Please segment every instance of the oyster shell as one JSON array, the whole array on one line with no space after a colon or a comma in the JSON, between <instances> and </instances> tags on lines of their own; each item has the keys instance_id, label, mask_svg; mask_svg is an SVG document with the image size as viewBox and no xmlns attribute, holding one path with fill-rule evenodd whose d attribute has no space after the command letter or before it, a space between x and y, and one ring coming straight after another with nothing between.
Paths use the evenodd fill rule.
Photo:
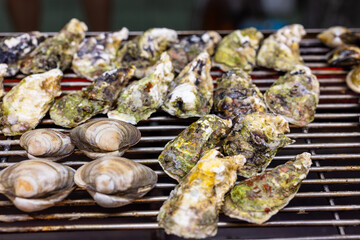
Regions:
<instances>
[{"instance_id":1,"label":"oyster shell","mask_svg":"<svg viewBox=\"0 0 360 240\"><path fill-rule=\"evenodd\" d=\"M28 55L21 61L21 65L20 69L22 73L27 74L36 73L40 73L48 71L54 68L58 68L63 71L70 67L73 57L76 52L79 45L83 40L85 36L85 32L87 31L87 26L82 22L76 19L72 19L69 23L64 26L59 33L52 37L48 38L38 46Z\"/></svg>"},{"instance_id":2,"label":"oyster shell","mask_svg":"<svg viewBox=\"0 0 360 240\"><path fill-rule=\"evenodd\" d=\"M221 36L217 32L213 31L208 31L202 34L192 35L184 38L178 43L173 44L168 51L167 51L170 57L173 64L174 70L179 73L184 67L201 53L201 52L206 51L209 55L213 55L217 44L221 41Z\"/></svg>"},{"instance_id":3,"label":"oyster shell","mask_svg":"<svg viewBox=\"0 0 360 240\"><path fill-rule=\"evenodd\" d=\"M246 72L239 68L236 68L231 71L227 72L223 77L217 79L217 88L214 94L214 113L219 116L223 118L228 118L233 119L236 117L241 117L253 112L266 112L266 106L264 101L263 96L259 89L252 82L250 75L246 73Z\"/></svg>"},{"instance_id":4,"label":"oyster shell","mask_svg":"<svg viewBox=\"0 0 360 240\"><path fill-rule=\"evenodd\" d=\"M300 55L299 46L301 39L306 33L302 25L298 24L294 24L283 27L276 32L265 39L261 46L257 55L257 64L264 67L269 68L273 68L279 71L289 71L293 69L294 65L303 64L303 61Z\"/></svg>"},{"instance_id":5,"label":"oyster shell","mask_svg":"<svg viewBox=\"0 0 360 240\"><path fill-rule=\"evenodd\" d=\"M0 64L0 98L5 94L3 84L4 76L8 75L7 74L8 65L6 64Z\"/></svg>"},{"instance_id":6,"label":"oyster shell","mask_svg":"<svg viewBox=\"0 0 360 240\"><path fill-rule=\"evenodd\" d=\"M15 37L5 37L0 40L0 63L4 63L9 66L7 70L6 76L12 76L16 75L19 70L20 66L20 60L30 53L34 49L42 42L46 39L40 32L35 31L33 32L21 34Z\"/></svg>"},{"instance_id":7,"label":"oyster shell","mask_svg":"<svg viewBox=\"0 0 360 240\"><path fill-rule=\"evenodd\" d=\"M56 161L71 155L74 150L75 146L71 143L71 139L66 135L58 131L53 130L49 129L37 129L26 132L22 135L20 139L20 146L24 148L27 152L27 154L30 159L35 158L46 158L47 160Z\"/></svg>"},{"instance_id":8,"label":"oyster shell","mask_svg":"<svg viewBox=\"0 0 360 240\"><path fill-rule=\"evenodd\" d=\"M166 50L169 45L178 41L178 37L176 31L170 29L164 28L153 28L146 31L141 35L132 40L125 43L120 49L117 54L117 59L115 65L118 67L125 67L133 65L136 66L135 77L142 78L149 74L153 71L152 67L159 59L162 52Z\"/></svg>"},{"instance_id":9,"label":"oyster shell","mask_svg":"<svg viewBox=\"0 0 360 240\"><path fill-rule=\"evenodd\" d=\"M215 147L222 137L226 135L230 130L232 124L230 120L225 120L220 118L215 115L205 115L189 126L174 139L167 143L162 152L158 158L159 163L167 174L178 181L186 175L195 165L203 154Z\"/></svg>"},{"instance_id":10,"label":"oyster shell","mask_svg":"<svg viewBox=\"0 0 360 240\"><path fill-rule=\"evenodd\" d=\"M276 81L273 84L264 94L266 104L273 113L282 115L286 120L293 124L300 126L305 126L314 120L316 108L319 101L319 83L315 75L312 74L310 69L302 65L297 65L289 72L282 76Z\"/></svg>"},{"instance_id":11,"label":"oyster shell","mask_svg":"<svg viewBox=\"0 0 360 240\"><path fill-rule=\"evenodd\" d=\"M346 81L348 87L355 92L360 93L360 66L357 66L347 74Z\"/></svg>"},{"instance_id":12,"label":"oyster shell","mask_svg":"<svg viewBox=\"0 0 360 240\"><path fill-rule=\"evenodd\" d=\"M350 46L346 45L348 46L341 46L335 49L328 54L328 61L329 65L334 66L345 67L349 67L360 64L360 48L355 46Z\"/></svg>"},{"instance_id":13,"label":"oyster shell","mask_svg":"<svg viewBox=\"0 0 360 240\"><path fill-rule=\"evenodd\" d=\"M213 80L210 74L211 63L209 55L207 52L202 52L191 62L183 69L177 77L170 85L169 91L164 103L161 108L171 115L183 118L204 116L210 112L213 102Z\"/></svg>"},{"instance_id":14,"label":"oyster shell","mask_svg":"<svg viewBox=\"0 0 360 240\"><path fill-rule=\"evenodd\" d=\"M346 28L341 26L335 26L327 29L321 33L317 35L317 38L328 47L333 48L350 44L356 44L359 39L358 39L357 35Z\"/></svg>"},{"instance_id":15,"label":"oyster shell","mask_svg":"<svg viewBox=\"0 0 360 240\"><path fill-rule=\"evenodd\" d=\"M250 177L262 173L270 163L278 151L287 145L294 142L283 134L290 132L288 122L283 117L274 115L267 113L256 112L248 115L242 120L235 124L230 134L226 137L222 146L223 153L228 156L232 156L241 154L247 159L246 163L238 174L244 177Z\"/></svg>"},{"instance_id":16,"label":"oyster shell","mask_svg":"<svg viewBox=\"0 0 360 240\"><path fill-rule=\"evenodd\" d=\"M0 192L2 193L10 199L18 209L27 212L39 211L50 207L62 200L74 189L73 184L74 186L73 176L75 172L72 168L44 159L34 159L20 162L10 166L0 172Z\"/></svg>"},{"instance_id":17,"label":"oyster shell","mask_svg":"<svg viewBox=\"0 0 360 240\"><path fill-rule=\"evenodd\" d=\"M85 164L76 171L74 179L76 184L80 187L85 188L94 199L98 205L108 208L118 207L129 204L137 199L142 197L152 189L157 182L157 174L150 168L125 158L110 156L106 156Z\"/></svg>"},{"instance_id":18,"label":"oyster shell","mask_svg":"<svg viewBox=\"0 0 360 240\"><path fill-rule=\"evenodd\" d=\"M1 119L1 126L3 134L7 136L20 135L23 133L36 127L49 109L54 99L61 94L61 88L60 84L63 74L59 69L54 69L41 74L34 74L26 77L22 80L5 95L1 107L2 116Z\"/></svg>"},{"instance_id":19,"label":"oyster shell","mask_svg":"<svg viewBox=\"0 0 360 240\"><path fill-rule=\"evenodd\" d=\"M74 127L84 122L94 116L101 113L107 113L112 105L114 104L120 93L134 74L134 67L124 68L111 70L104 73L99 77L89 86L83 89L82 91L67 95L55 101L50 110L50 116L54 121L55 124L61 126L69 128Z\"/></svg>"},{"instance_id":20,"label":"oyster shell","mask_svg":"<svg viewBox=\"0 0 360 240\"><path fill-rule=\"evenodd\" d=\"M171 192L170 196L164 203L159 212L158 218L159 226L165 229L166 233L188 238L204 238L216 235L218 218L219 211L223 202L225 193L230 190L235 183L237 177L235 172L244 165L245 159L242 155L230 157L222 157L218 150L213 149L205 154L185 178L181 180L178 186Z\"/></svg>"},{"instance_id":21,"label":"oyster shell","mask_svg":"<svg viewBox=\"0 0 360 240\"><path fill-rule=\"evenodd\" d=\"M260 42L263 38L263 34L255 28L249 28L241 30L237 30L224 37L220 43L214 57L215 65L218 65L223 71L228 71L235 67L240 68L246 71L252 71L256 63L256 53L259 46Z\"/></svg>"},{"instance_id":22,"label":"oyster shell","mask_svg":"<svg viewBox=\"0 0 360 240\"><path fill-rule=\"evenodd\" d=\"M94 159L100 157L107 155L120 156L130 147L136 144L140 141L141 135L140 131L135 127L125 122L116 119L98 118L90 121L75 128L71 130L70 135L72 142L87 156Z\"/></svg>"},{"instance_id":23,"label":"oyster shell","mask_svg":"<svg viewBox=\"0 0 360 240\"><path fill-rule=\"evenodd\" d=\"M87 79L94 80L102 74L107 71L111 70L115 68L114 62L116 58L116 53L119 48L122 41L127 39L129 33L128 29L124 27L120 31L112 33L107 34L103 33L95 37L88 38L83 41L80 45L77 51L74 56L72 63L72 67L75 72L80 75L87 78Z\"/></svg>"},{"instance_id":24,"label":"oyster shell","mask_svg":"<svg viewBox=\"0 0 360 240\"><path fill-rule=\"evenodd\" d=\"M312 163L309 153L303 153L296 156L294 160L278 166L272 170L269 170L260 175L242 181L233 188L230 193L226 196L224 204L222 209L225 214L231 217L250 222L260 224L265 222L288 204L295 195L299 189L302 181L306 178Z\"/></svg>"},{"instance_id":25,"label":"oyster shell","mask_svg":"<svg viewBox=\"0 0 360 240\"><path fill-rule=\"evenodd\" d=\"M164 52L156 66L153 73L142 79L134 82L129 86L123 90L118 99L116 109L108 113L108 118L113 118L134 124L137 124L140 120L144 120L149 118L151 114L155 112L163 103L165 99L169 84L173 80L174 76L172 72L173 68L168 54Z\"/></svg>"}]
</instances>

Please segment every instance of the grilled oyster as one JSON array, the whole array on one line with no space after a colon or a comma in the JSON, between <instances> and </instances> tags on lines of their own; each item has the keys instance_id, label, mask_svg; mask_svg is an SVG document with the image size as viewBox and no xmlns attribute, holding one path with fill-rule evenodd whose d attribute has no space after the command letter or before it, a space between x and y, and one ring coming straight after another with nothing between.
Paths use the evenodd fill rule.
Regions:
<instances>
[{"instance_id":1,"label":"grilled oyster","mask_svg":"<svg viewBox=\"0 0 360 240\"><path fill-rule=\"evenodd\" d=\"M113 118L134 124L137 124L140 120L144 120L149 118L151 114L155 112L163 103L170 83L174 77L172 65L168 54L165 51L161 56L161 58L155 68L154 72L141 80L133 82L132 84L123 90L118 99L116 109L108 113L108 118Z\"/></svg>"},{"instance_id":2,"label":"grilled oyster","mask_svg":"<svg viewBox=\"0 0 360 240\"><path fill-rule=\"evenodd\" d=\"M76 171L74 179L76 184L80 187L85 188L94 199L98 205L108 208L117 207L129 204L135 200L142 197L152 189L157 182L157 174L151 169L145 166L125 158L110 156L106 156L85 164Z\"/></svg>"},{"instance_id":3,"label":"grilled oyster","mask_svg":"<svg viewBox=\"0 0 360 240\"><path fill-rule=\"evenodd\" d=\"M27 33L21 34L15 37L5 37L0 40L0 63L4 63L9 66L7 71L6 76L12 76L16 75L19 70L20 66L20 60L30 53L34 49L45 39L43 35L39 32L34 31L34 32Z\"/></svg>"},{"instance_id":4,"label":"grilled oyster","mask_svg":"<svg viewBox=\"0 0 360 240\"><path fill-rule=\"evenodd\" d=\"M230 120L225 120L220 118L215 115L205 115L192 124L182 132L174 139L167 143L164 149L158 159L161 166L168 175L178 181L182 178L192 169L203 154L216 146L216 145L225 134L229 132L232 124Z\"/></svg>"},{"instance_id":5,"label":"grilled oyster","mask_svg":"<svg viewBox=\"0 0 360 240\"><path fill-rule=\"evenodd\" d=\"M53 206L58 202L64 199L74 188L73 176L75 172L72 168L44 159L34 159L20 162L10 166L0 172L0 192L9 198L18 209L27 212L39 211Z\"/></svg>"},{"instance_id":6,"label":"grilled oyster","mask_svg":"<svg viewBox=\"0 0 360 240\"><path fill-rule=\"evenodd\" d=\"M213 81L210 73L211 63L210 58L208 53L202 52L191 62L183 69L177 77L170 85L169 91L164 103L161 108L171 115L183 118L204 116L210 112L213 102Z\"/></svg>"},{"instance_id":7,"label":"grilled oyster","mask_svg":"<svg viewBox=\"0 0 360 240\"><path fill-rule=\"evenodd\" d=\"M269 68L273 68L280 71L289 71L293 69L294 65L303 64L303 60L300 56L299 45L301 39L306 33L302 25L296 24L286 26L280 29L276 32L265 39L257 55L257 65Z\"/></svg>"},{"instance_id":8,"label":"grilled oyster","mask_svg":"<svg viewBox=\"0 0 360 240\"><path fill-rule=\"evenodd\" d=\"M119 48L122 41L128 39L128 29L123 27L120 31L112 33L107 34L103 33L95 37L88 38L83 41L80 45L78 50L74 56L72 63L72 67L75 72L82 76L86 77L87 79L94 80L102 74L107 71L111 70L115 68L114 63L116 56L117 51Z\"/></svg>"},{"instance_id":9,"label":"grilled oyster","mask_svg":"<svg viewBox=\"0 0 360 240\"><path fill-rule=\"evenodd\" d=\"M348 46L341 46L335 49L328 54L328 61L329 65L334 66L345 67L349 67L360 64L360 48L355 46L350 46L346 45Z\"/></svg>"},{"instance_id":10,"label":"grilled oyster","mask_svg":"<svg viewBox=\"0 0 360 240\"><path fill-rule=\"evenodd\" d=\"M70 137L58 131L53 130L49 129L35 129L27 132L22 135L20 139L20 146L24 148L27 152L27 154L30 159L37 158L46 158L47 160L56 161L71 155L74 150L75 146L71 142Z\"/></svg>"},{"instance_id":11,"label":"grilled oyster","mask_svg":"<svg viewBox=\"0 0 360 240\"><path fill-rule=\"evenodd\" d=\"M325 45L331 48L334 48L350 44L355 44L359 40L356 34L352 32L348 29L344 27L340 26L335 26L329 28L321 33L317 35L317 38L322 41Z\"/></svg>"},{"instance_id":12,"label":"grilled oyster","mask_svg":"<svg viewBox=\"0 0 360 240\"><path fill-rule=\"evenodd\" d=\"M347 74L346 81L348 87L355 92L360 93L360 66L357 66Z\"/></svg>"},{"instance_id":13,"label":"grilled oyster","mask_svg":"<svg viewBox=\"0 0 360 240\"><path fill-rule=\"evenodd\" d=\"M255 65L256 61L256 52L259 47L260 42L263 38L263 34L254 28L249 28L241 30L237 30L224 37L224 39L220 43L214 57L215 65L218 65L223 71L228 71L235 67L240 68L246 71L251 71Z\"/></svg>"},{"instance_id":14,"label":"grilled oyster","mask_svg":"<svg viewBox=\"0 0 360 240\"><path fill-rule=\"evenodd\" d=\"M61 94L61 88L60 84L63 74L59 69L54 69L41 74L36 74L28 76L23 79L4 96L1 108L2 115L1 120L1 126L3 134L7 136L20 135L23 133L36 127L49 109L54 99Z\"/></svg>"},{"instance_id":15,"label":"grilled oyster","mask_svg":"<svg viewBox=\"0 0 360 240\"><path fill-rule=\"evenodd\" d=\"M8 65L6 64L0 64L0 98L5 94L3 84L4 75L5 77L7 74Z\"/></svg>"},{"instance_id":16,"label":"grilled oyster","mask_svg":"<svg viewBox=\"0 0 360 240\"><path fill-rule=\"evenodd\" d=\"M169 198L165 201L159 212L158 218L159 226L165 229L166 233L188 238L204 238L216 235L219 210L223 202L225 193L234 185L237 177L235 172L242 167L246 159L241 155L223 158L217 150L213 149L203 156L195 166L171 193Z\"/></svg>"},{"instance_id":17,"label":"grilled oyster","mask_svg":"<svg viewBox=\"0 0 360 240\"><path fill-rule=\"evenodd\" d=\"M141 35L132 40L129 41L123 45L120 49L117 54L117 59L115 65L118 67L125 67L133 65L136 67L135 77L142 78L149 74L153 71L152 67L159 59L162 52L166 50L169 45L178 41L177 35L176 31L170 29L164 28L153 28L146 31Z\"/></svg>"},{"instance_id":18,"label":"grilled oyster","mask_svg":"<svg viewBox=\"0 0 360 240\"><path fill-rule=\"evenodd\" d=\"M61 126L69 128L74 127L84 122L94 116L101 113L107 113L118 97L123 88L128 82L134 74L134 67L124 68L111 70L104 73L99 77L89 86L83 89L82 91L67 95L55 101L50 110L50 116L54 121L55 124Z\"/></svg>"},{"instance_id":19,"label":"grilled oyster","mask_svg":"<svg viewBox=\"0 0 360 240\"><path fill-rule=\"evenodd\" d=\"M294 142L283 134L290 132L288 123L282 116L275 116L269 113L260 113L256 112L248 115L242 120L234 124L234 126L232 130L225 140L222 149L225 155L230 156L241 154L247 159L246 163L238 174L244 177L250 177L263 172L270 163L277 152L285 146Z\"/></svg>"},{"instance_id":20,"label":"grilled oyster","mask_svg":"<svg viewBox=\"0 0 360 240\"><path fill-rule=\"evenodd\" d=\"M223 118L230 118L241 117L253 112L266 112L266 106L264 101L263 96L259 89L253 84L250 76L245 72L241 69L237 68L231 71L227 72L225 76L217 80L217 88L214 94L214 113Z\"/></svg>"},{"instance_id":21,"label":"grilled oyster","mask_svg":"<svg viewBox=\"0 0 360 240\"><path fill-rule=\"evenodd\" d=\"M242 181L233 188L230 193L226 196L223 208L224 213L230 217L239 219L254 223L260 224L265 222L288 204L298 191L302 182L306 177L312 164L309 153L303 153L296 156L294 160L278 166L272 170L269 170L260 175Z\"/></svg>"},{"instance_id":22,"label":"grilled oyster","mask_svg":"<svg viewBox=\"0 0 360 240\"><path fill-rule=\"evenodd\" d=\"M73 57L76 52L79 45L83 40L85 36L85 32L87 31L87 26L82 22L76 19L72 19L59 33L52 37L48 38L38 46L28 55L21 61L21 65L20 69L22 73L26 74L37 73L41 73L47 71L54 68L58 68L62 70L62 71L70 67Z\"/></svg>"},{"instance_id":23,"label":"grilled oyster","mask_svg":"<svg viewBox=\"0 0 360 240\"><path fill-rule=\"evenodd\" d=\"M90 121L75 128L71 130L70 135L72 142L87 156L94 159L100 157L107 155L120 156L130 147L136 144L140 141L141 135L140 131L135 127L125 122L119 120L103 118L98 118Z\"/></svg>"},{"instance_id":24,"label":"grilled oyster","mask_svg":"<svg viewBox=\"0 0 360 240\"><path fill-rule=\"evenodd\" d=\"M300 126L305 126L314 120L316 107L319 101L319 83L315 75L312 74L310 69L302 65L298 65L293 68L293 70L280 77L264 94L266 104L273 113L282 115L286 120L293 124Z\"/></svg>"},{"instance_id":25,"label":"grilled oyster","mask_svg":"<svg viewBox=\"0 0 360 240\"><path fill-rule=\"evenodd\" d=\"M184 38L178 43L173 44L168 51L170 57L176 72L180 72L185 66L195 58L202 52L205 51L209 53L209 55L213 55L217 44L221 41L221 36L217 32L213 31L208 31L204 33L196 35L192 35Z\"/></svg>"}]
</instances>

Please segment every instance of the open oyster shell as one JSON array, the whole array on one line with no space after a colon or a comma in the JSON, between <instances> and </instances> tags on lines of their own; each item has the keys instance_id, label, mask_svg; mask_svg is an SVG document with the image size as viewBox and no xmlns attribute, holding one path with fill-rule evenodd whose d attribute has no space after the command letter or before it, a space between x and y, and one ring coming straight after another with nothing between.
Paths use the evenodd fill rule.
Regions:
<instances>
[{"instance_id":1,"label":"open oyster shell","mask_svg":"<svg viewBox=\"0 0 360 240\"><path fill-rule=\"evenodd\" d=\"M159 226L165 229L166 233L188 238L204 238L216 235L219 211L223 202L225 193L235 184L237 176L236 171L242 167L246 159L241 155L230 157L222 157L217 150L213 149L205 154L185 178L182 179L177 187L170 193L170 197L165 201L159 212L158 218Z\"/></svg>"},{"instance_id":2,"label":"open oyster shell","mask_svg":"<svg viewBox=\"0 0 360 240\"><path fill-rule=\"evenodd\" d=\"M59 33L52 37L48 38L37 47L28 55L21 61L21 65L20 69L22 73L27 74L36 73L40 73L48 71L54 68L58 68L63 71L69 67L70 67L73 57L76 52L79 45L85 37L85 33L87 30L86 24L76 19L72 19L71 21L64 26Z\"/></svg>"},{"instance_id":3,"label":"open oyster shell","mask_svg":"<svg viewBox=\"0 0 360 240\"><path fill-rule=\"evenodd\" d=\"M264 40L261 46L257 55L257 64L264 67L268 68L272 68L279 71L288 71L292 70L295 65L304 63L300 55L299 44L302 38L306 33L302 25L296 24L292 24L294 25L289 25L282 28Z\"/></svg>"},{"instance_id":4,"label":"open oyster shell","mask_svg":"<svg viewBox=\"0 0 360 240\"><path fill-rule=\"evenodd\" d=\"M355 44L359 41L359 37L348 29L344 27L340 26L335 26L327 29L321 33L317 35L317 38L322 41L325 45L331 48L334 48L350 44Z\"/></svg>"},{"instance_id":5,"label":"open oyster shell","mask_svg":"<svg viewBox=\"0 0 360 240\"><path fill-rule=\"evenodd\" d=\"M91 37L84 40L80 45L76 53L72 62L72 67L74 71L78 74L87 78L87 79L94 80L98 77L105 72L116 68L114 64L116 57L117 50L118 50L122 41L127 39L129 33L128 29L124 27L119 31L107 34L103 33L95 37Z\"/></svg>"},{"instance_id":6,"label":"open oyster shell","mask_svg":"<svg viewBox=\"0 0 360 240\"><path fill-rule=\"evenodd\" d=\"M122 91L117 101L117 108L114 110L109 112L107 117L113 118L134 124L136 124L141 120L148 119L152 113L156 112L158 108L162 105L165 99L169 84L174 79L172 64L168 55L165 51L156 65L153 73L142 79L134 82Z\"/></svg>"},{"instance_id":7,"label":"open oyster shell","mask_svg":"<svg viewBox=\"0 0 360 240\"><path fill-rule=\"evenodd\" d=\"M4 89L3 83L4 77L5 75L6 77L8 66L7 64L0 64L0 98L5 94Z\"/></svg>"},{"instance_id":8,"label":"open oyster shell","mask_svg":"<svg viewBox=\"0 0 360 240\"><path fill-rule=\"evenodd\" d=\"M125 158L110 156L106 156L85 164L76 171L74 179L76 184L80 187L85 188L94 199L98 205L108 208L117 207L129 204L135 200L142 197L152 189L157 182L157 174L152 169Z\"/></svg>"},{"instance_id":9,"label":"open oyster shell","mask_svg":"<svg viewBox=\"0 0 360 240\"><path fill-rule=\"evenodd\" d=\"M100 157L107 155L121 156L124 152L126 150L140 141L141 135L140 131L132 125L122 121L114 119L98 118L81 125L71 130L70 135L72 142L87 156L94 159Z\"/></svg>"},{"instance_id":10,"label":"open oyster shell","mask_svg":"<svg viewBox=\"0 0 360 240\"><path fill-rule=\"evenodd\" d=\"M273 113L282 115L286 120L293 124L300 126L305 126L314 120L316 108L319 101L320 90L319 89L319 83L315 75L312 74L310 69L302 65L297 65L289 72L282 76L276 81L273 84L264 94L266 104Z\"/></svg>"},{"instance_id":11,"label":"open oyster shell","mask_svg":"<svg viewBox=\"0 0 360 240\"><path fill-rule=\"evenodd\" d=\"M356 46L353 46L347 45L345 46L341 46L335 49L328 54L328 61L329 65L334 66L345 67L349 67L360 64L360 48Z\"/></svg>"},{"instance_id":12,"label":"open oyster shell","mask_svg":"<svg viewBox=\"0 0 360 240\"><path fill-rule=\"evenodd\" d=\"M217 44L221 41L221 36L217 32L213 31L208 31L204 33L196 35L192 35L184 38L178 43L173 44L168 51L167 51L170 57L174 67L175 72L180 72L184 67L201 53L201 52L206 51L209 55L213 55Z\"/></svg>"},{"instance_id":13,"label":"open oyster shell","mask_svg":"<svg viewBox=\"0 0 360 240\"><path fill-rule=\"evenodd\" d=\"M263 38L263 34L254 28L248 28L241 30L237 30L224 37L220 43L214 57L214 65L219 66L222 70L227 71L231 70L233 68L240 68L246 71L252 71L256 63L256 53L259 46L260 42Z\"/></svg>"},{"instance_id":14,"label":"open oyster shell","mask_svg":"<svg viewBox=\"0 0 360 240\"><path fill-rule=\"evenodd\" d=\"M9 66L7 70L6 76L12 76L16 75L20 68L20 61L41 43L46 38L39 32L35 31L33 32L21 34L15 37L5 37L0 40L0 63L4 63Z\"/></svg>"},{"instance_id":15,"label":"open oyster shell","mask_svg":"<svg viewBox=\"0 0 360 240\"><path fill-rule=\"evenodd\" d=\"M58 131L53 130L49 129L37 129L26 132L22 135L20 139L20 146L24 148L27 152L29 158L46 158L47 160L56 161L71 155L74 150L75 146L71 143L71 139L66 135Z\"/></svg>"},{"instance_id":16,"label":"open oyster shell","mask_svg":"<svg viewBox=\"0 0 360 240\"><path fill-rule=\"evenodd\" d=\"M223 118L228 118L233 119L236 117L241 117L253 112L266 112L266 107L263 96L259 89L252 82L250 75L241 69L236 68L226 73L223 77L217 79L217 88L214 94L214 113L219 116Z\"/></svg>"},{"instance_id":17,"label":"open oyster shell","mask_svg":"<svg viewBox=\"0 0 360 240\"><path fill-rule=\"evenodd\" d=\"M7 136L20 135L23 133L36 127L49 109L54 99L61 94L61 88L60 84L63 74L59 69L54 69L41 74L34 74L26 77L22 80L5 95L1 107L2 116L1 119L1 126L3 134Z\"/></svg>"},{"instance_id":18,"label":"open oyster shell","mask_svg":"<svg viewBox=\"0 0 360 240\"><path fill-rule=\"evenodd\" d=\"M132 77L136 68L132 67L129 68L123 68L111 70L104 73L99 77L89 86L85 88L81 91L66 95L61 98L56 100L50 109L50 117L54 120L54 124L68 128L75 127L96 115L102 113L107 113L112 105L114 104L120 93Z\"/></svg>"},{"instance_id":19,"label":"open oyster shell","mask_svg":"<svg viewBox=\"0 0 360 240\"><path fill-rule=\"evenodd\" d=\"M248 115L239 122L235 123L233 129L225 139L222 148L224 155L231 156L242 154L247 160L243 168L239 171L239 175L246 177L250 177L262 173L270 163L278 151L287 145L294 142L283 134L290 132L288 122L283 117L274 115L269 113L256 112Z\"/></svg>"},{"instance_id":20,"label":"open oyster shell","mask_svg":"<svg viewBox=\"0 0 360 240\"><path fill-rule=\"evenodd\" d=\"M209 55L207 52L203 52L185 67L171 84L169 89L168 94L162 107L162 109L171 115L176 116L181 118L200 117L209 113L212 107L213 101L213 80L210 74L211 63Z\"/></svg>"},{"instance_id":21,"label":"open oyster shell","mask_svg":"<svg viewBox=\"0 0 360 240\"><path fill-rule=\"evenodd\" d=\"M0 172L0 192L7 196L14 204L20 210L27 212L39 211L50 207L62 200L74 189L73 184L74 186L73 176L75 172L72 168L44 159L34 159L20 162L10 166Z\"/></svg>"},{"instance_id":22,"label":"open oyster shell","mask_svg":"<svg viewBox=\"0 0 360 240\"><path fill-rule=\"evenodd\" d=\"M357 66L347 74L346 81L348 87L355 92L360 93L360 66Z\"/></svg>"},{"instance_id":23,"label":"open oyster shell","mask_svg":"<svg viewBox=\"0 0 360 240\"><path fill-rule=\"evenodd\" d=\"M301 183L306 177L312 163L309 153L303 153L296 156L294 160L278 166L272 170L269 170L258 176L255 176L242 181L233 188L230 193L226 196L224 204L222 209L225 214L231 217L250 222L260 224L265 222L288 204L295 195L300 187Z\"/></svg>"},{"instance_id":24,"label":"open oyster shell","mask_svg":"<svg viewBox=\"0 0 360 240\"><path fill-rule=\"evenodd\" d=\"M186 175L195 165L203 154L204 154L209 150L215 147L222 137L226 135L230 130L232 124L230 120L225 120L220 118L215 115L205 115L189 126L174 139L167 143L162 152L158 158L159 163L167 174L178 181Z\"/></svg>"}]
</instances>

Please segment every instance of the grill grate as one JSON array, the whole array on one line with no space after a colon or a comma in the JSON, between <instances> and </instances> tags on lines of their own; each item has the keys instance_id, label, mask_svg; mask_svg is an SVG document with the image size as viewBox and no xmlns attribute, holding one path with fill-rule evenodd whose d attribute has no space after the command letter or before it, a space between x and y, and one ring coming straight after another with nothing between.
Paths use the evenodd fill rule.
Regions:
<instances>
[{"instance_id":1,"label":"grill grate","mask_svg":"<svg viewBox=\"0 0 360 240\"><path fill-rule=\"evenodd\" d=\"M360 166L357 162L360 158L359 123L360 111L357 94L349 90L345 83L346 71L340 68L328 68L325 55L329 50L320 43L315 37L320 30L308 30L308 37L301 42L301 53L306 63L318 77L321 87L320 102L314 122L305 127L291 126L291 133L287 135L297 142L280 151L271 164L270 168L289 160L298 154L307 151L312 154L313 165L299 192L286 208L282 210L267 223L260 225L250 224L220 215L218 236L259 239L267 238L298 239L360 239L360 217L359 219L360 201L359 176ZM114 209L105 209L97 206L84 189L76 188L68 198L49 209L36 213L26 214L16 209L4 196L0 196L0 232L21 232L117 230L149 230L154 231L159 228L156 221L156 216L161 205L175 185L175 181L170 178L163 172L156 159L166 143L173 138L196 119L178 119L159 111L148 120L140 122L138 128L143 133L140 143L126 152L124 156L149 166L159 175L159 181L155 188L143 198L130 205ZM26 152L19 147L19 137L8 137L0 136L0 169L26 158ZM256 69L252 74L254 83L264 92L279 76L277 72L264 69ZM64 74L64 79L61 85L65 94L78 90L90 83L71 72ZM65 159L63 163L76 169L89 160L77 150L73 155ZM70 130L58 128L47 115L37 128L54 128L66 133ZM5 79L4 84L7 91L25 76L19 75L12 79ZM212 69L214 79L222 74L218 69ZM164 231L156 231L156 236L165 238ZM180 37L197 32L179 32ZM133 36L140 33L132 33Z\"/></svg>"}]
</instances>

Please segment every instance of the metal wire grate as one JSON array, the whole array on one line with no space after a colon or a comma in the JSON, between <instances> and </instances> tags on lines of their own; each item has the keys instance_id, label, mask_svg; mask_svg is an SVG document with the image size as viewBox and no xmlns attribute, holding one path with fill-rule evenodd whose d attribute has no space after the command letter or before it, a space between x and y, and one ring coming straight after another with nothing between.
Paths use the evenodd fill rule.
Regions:
<instances>
[{"instance_id":1,"label":"metal wire grate","mask_svg":"<svg viewBox=\"0 0 360 240\"><path fill-rule=\"evenodd\" d=\"M303 183L299 192L289 205L263 225L250 224L220 215L218 237L263 239L275 238L290 239L360 239L360 191L359 187L360 157L359 124L360 110L358 100L359 96L346 87L345 81L346 71L339 68L328 68L325 55L329 50L314 37L320 30L309 30L307 38L301 42L301 53L306 63L318 77L321 87L320 102L314 122L304 128L291 126L291 133L287 135L297 142L280 151L271 164L270 168L289 160L298 154L307 151L312 154L313 164L308 177ZM0 196L0 232L19 232L97 230L140 230L149 229L154 231L158 228L156 216L161 205L175 185L175 181L168 177L157 164L157 158L166 143L173 138L196 119L178 119L159 111L148 120L140 122L138 127L142 133L142 138L139 144L126 152L124 156L149 166L157 172L159 181L155 188L143 198L130 205L113 209L107 209L97 206L85 190L78 188L66 199L50 209L35 213L27 214L16 209L4 196ZM0 169L4 168L15 162L26 159L25 151L19 147L19 137L8 137L0 136ZM264 92L279 76L277 72L264 69L256 69L252 74L254 83ZM64 94L79 90L91 82L80 78L73 73L65 73L62 88ZM77 151L62 162L76 169L89 160L81 152ZM69 131L53 124L52 120L47 116L37 128L54 128L65 132ZM24 76L19 75L15 79L5 79L5 89L8 90ZM212 75L214 79L222 74L219 70L213 68ZM194 32L180 32L180 37ZM157 233L165 238L162 230Z\"/></svg>"}]
</instances>

